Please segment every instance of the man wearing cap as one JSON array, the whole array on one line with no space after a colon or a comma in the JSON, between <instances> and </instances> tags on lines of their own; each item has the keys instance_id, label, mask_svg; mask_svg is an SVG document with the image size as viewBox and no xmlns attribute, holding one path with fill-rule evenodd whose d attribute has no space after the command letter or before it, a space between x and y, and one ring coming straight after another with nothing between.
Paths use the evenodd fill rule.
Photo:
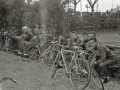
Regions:
<instances>
[{"instance_id":1,"label":"man wearing cap","mask_svg":"<svg viewBox=\"0 0 120 90\"><path fill-rule=\"evenodd\" d=\"M25 25L22 29L23 33L21 36L13 36L6 33L7 36L12 39L17 41L17 44L19 44L21 40L22 41L29 41L33 36L33 35L30 28L26 26ZM19 49L21 46L19 45Z\"/></svg>"},{"instance_id":2,"label":"man wearing cap","mask_svg":"<svg viewBox=\"0 0 120 90\"><path fill-rule=\"evenodd\" d=\"M21 49L19 50L23 52L24 51L30 46L33 45L37 45L40 41L39 32L40 34L39 29L34 29L33 33L34 31L34 36L28 41L20 41L20 46L22 46L18 49Z\"/></svg>"}]
</instances>

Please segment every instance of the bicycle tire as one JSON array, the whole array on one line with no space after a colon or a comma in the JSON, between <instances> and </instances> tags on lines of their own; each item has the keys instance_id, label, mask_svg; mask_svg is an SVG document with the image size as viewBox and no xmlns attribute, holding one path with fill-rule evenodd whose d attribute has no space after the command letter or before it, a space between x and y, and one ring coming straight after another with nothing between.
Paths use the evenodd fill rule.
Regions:
<instances>
[{"instance_id":1,"label":"bicycle tire","mask_svg":"<svg viewBox=\"0 0 120 90\"><path fill-rule=\"evenodd\" d=\"M57 70L58 66L58 63L57 65L53 65L52 68L52 73L51 78L53 78Z\"/></svg>"},{"instance_id":2,"label":"bicycle tire","mask_svg":"<svg viewBox=\"0 0 120 90\"><path fill-rule=\"evenodd\" d=\"M85 89L88 85L90 81L91 75L90 65L89 64L87 60L83 57L84 58L78 58L80 59L76 60L77 62L75 65L74 59L70 67L71 68L70 77L70 81L73 87L77 90L81 90ZM86 76L82 71L84 68L87 72ZM74 73L73 71L74 69Z\"/></svg>"},{"instance_id":3,"label":"bicycle tire","mask_svg":"<svg viewBox=\"0 0 120 90\"><path fill-rule=\"evenodd\" d=\"M48 65L49 66L53 65L56 55L56 54L58 51L54 49L50 50L47 52L46 53L42 58L42 61L44 65Z\"/></svg>"},{"instance_id":4,"label":"bicycle tire","mask_svg":"<svg viewBox=\"0 0 120 90\"><path fill-rule=\"evenodd\" d=\"M29 58L35 60L37 60L39 57L39 53L37 53L37 49L36 46L33 45L33 46L28 47L26 51L24 53L28 54Z\"/></svg>"},{"instance_id":5,"label":"bicycle tire","mask_svg":"<svg viewBox=\"0 0 120 90\"><path fill-rule=\"evenodd\" d=\"M0 82L0 90L25 90L25 88L21 83L16 80L12 78L6 77L5 77L1 79ZM9 81L9 82L6 81L10 80Z\"/></svg>"},{"instance_id":6,"label":"bicycle tire","mask_svg":"<svg viewBox=\"0 0 120 90\"><path fill-rule=\"evenodd\" d=\"M91 78L94 83L94 85L96 85L96 86L93 86L94 88L96 88L96 86L97 86L98 89L100 90L104 90L104 86L98 74L97 73L94 68L91 66ZM92 86L92 85L91 86Z\"/></svg>"}]
</instances>

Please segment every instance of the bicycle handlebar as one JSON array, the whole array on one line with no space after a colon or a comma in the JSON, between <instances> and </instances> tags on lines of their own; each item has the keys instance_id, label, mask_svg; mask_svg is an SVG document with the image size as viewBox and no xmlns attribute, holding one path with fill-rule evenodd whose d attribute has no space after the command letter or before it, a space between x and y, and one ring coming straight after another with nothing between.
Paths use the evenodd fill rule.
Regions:
<instances>
[{"instance_id":1,"label":"bicycle handlebar","mask_svg":"<svg viewBox=\"0 0 120 90\"><path fill-rule=\"evenodd\" d=\"M58 43L58 41L51 41L52 44Z\"/></svg>"},{"instance_id":2,"label":"bicycle handlebar","mask_svg":"<svg viewBox=\"0 0 120 90\"><path fill-rule=\"evenodd\" d=\"M96 53L94 51L90 50L84 50L83 53L87 52L88 51L92 52L96 57Z\"/></svg>"}]
</instances>

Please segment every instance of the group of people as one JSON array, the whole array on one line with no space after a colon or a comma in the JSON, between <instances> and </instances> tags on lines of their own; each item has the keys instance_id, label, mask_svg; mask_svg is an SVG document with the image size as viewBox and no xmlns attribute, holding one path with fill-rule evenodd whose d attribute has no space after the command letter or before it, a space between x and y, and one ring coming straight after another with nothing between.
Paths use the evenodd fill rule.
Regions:
<instances>
[{"instance_id":1,"label":"group of people","mask_svg":"<svg viewBox=\"0 0 120 90\"><path fill-rule=\"evenodd\" d=\"M82 47L83 50L91 50L95 52L97 56L96 59L96 60L93 65L93 67L99 66L99 67L104 74L105 75L104 82L105 83L109 82L109 76L110 78L109 74L110 76L108 69L107 71L107 66L112 65L116 63L116 57L114 53L107 47L106 48L105 44L96 38L96 32L92 31L88 32L82 32L81 35L77 34L77 32L72 32L70 33L70 37L68 43L68 45L64 48L67 49L75 49L79 47ZM37 29L34 30L34 35L32 32L30 28L26 26L22 28L23 34L20 36L13 36L6 33L7 37L11 38L12 39L16 40L19 47L17 51L16 49L17 54L22 54L26 49L28 47L31 45L37 45L40 41L39 33L38 32L38 26L36 26ZM90 60L91 56L88 56L88 60Z\"/></svg>"},{"instance_id":2,"label":"group of people","mask_svg":"<svg viewBox=\"0 0 120 90\"><path fill-rule=\"evenodd\" d=\"M95 69L97 68L95 67L99 67L100 69L103 73L105 77L104 78L104 83L105 83L109 82L110 78L109 80L110 75L108 70L107 67L108 66L114 65L116 62L116 57L114 53L109 48L105 46L105 44L96 38L96 32L92 31L88 32L82 32L81 35L80 35L75 32L70 33L70 37L67 47L69 47L69 49L75 49L79 47L82 47L83 50L89 50L93 51L96 55L96 62L95 60L93 64L92 64ZM89 55L87 59L90 60L92 56L93 55Z\"/></svg>"}]
</instances>

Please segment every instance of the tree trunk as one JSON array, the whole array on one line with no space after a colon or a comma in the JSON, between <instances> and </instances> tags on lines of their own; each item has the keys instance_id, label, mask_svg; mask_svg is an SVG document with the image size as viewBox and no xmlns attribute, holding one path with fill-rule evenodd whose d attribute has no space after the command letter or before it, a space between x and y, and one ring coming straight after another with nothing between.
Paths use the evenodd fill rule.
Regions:
<instances>
[{"instance_id":1,"label":"tree trunk","mask_svg":"<svg viewBox=\"0 0 120 90\"><path fill-rule=\"evenodd\" d=\"M76 8L77 4L75 2L74 7L74 14L76 17Z\"/></svg>"}]
</instances>

